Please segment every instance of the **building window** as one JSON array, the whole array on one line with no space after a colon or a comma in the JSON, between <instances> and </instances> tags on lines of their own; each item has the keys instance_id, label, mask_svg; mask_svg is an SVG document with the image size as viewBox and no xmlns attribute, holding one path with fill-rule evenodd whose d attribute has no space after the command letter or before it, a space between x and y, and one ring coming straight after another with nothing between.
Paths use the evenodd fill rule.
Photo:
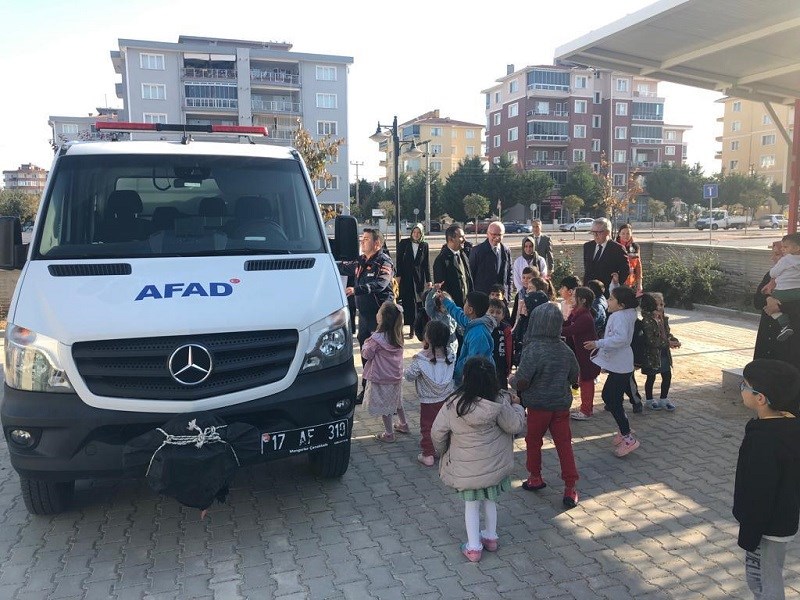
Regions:
<instances>
[{"instance_id":1,"label":"building window","mask_svg":"<svg viewBox=\"0 0 800 600\"><path fill-rule=\"evenodd\" d=\"M674 141L677 139L677 135L675 131L669 130L668 129L665 133L665 139L669 141Z\"/></svg>"},{"instance_id":2,"label":"building window","mask_svg":"<svg viewBox=\"0 0 800 600\"><path fill-rule=\"evenodd\" d=\"M675 146L671 145L665 147L665 155L672 156L676 155L675 154Z\"/></svg>"},{"instance_id":3,"label":"building window","mask_svg":"<svg viewBox=\"0 0 800 600\"><path fill-rule=\"evenodd\" d=\"M586 136L586 126L584 125L574 125L573 134L574 138L585 138Z\"/></svg>"},{"instance_id":4,"label":"building window","mask_svg":"<svg viewBox=\"0 0 800 600\"><path fill-rule=\"evenodd\" d=\"M140 68L148 70L165 70L165 58L163 54L158 54L140 53Z\"/></svg>"},{"instance_id":5,"label":"building window","mask_svg":"<svg viewBox=\"0 0 800 600\"><path fill-rule=\"evenodd\" d=\"M513 80L509 82L509 93L513 94L514 93L518 92L518 82L517 80Z\"/></svg>"},{"instance_id":6,"label":"building window","mask_svg":"<svg viewBox=\"0 0 800 600\"><path fill-rule=\"evenodd\" d=\"M614 130L614 135L615 139L627 139L627 127L622 126L620 127L615 127Z\"/></svg>"},{"instance_id":7,"label":"building window","mask_svg":"<svg viewBox=\"0 0 800 600\"><path fill-rule=\"evenodd\" d=\"M456 146L450 146L450 153L451 155L455 155L456 153Z\"/></svg>"},{"instance_id":8,"label":"building window","mask_svg":"<svg viewBox=\"0 0 800 600\"><path fill-rule=\"evenodd\" d=\"M493 114L493 125L495 126L499 126L501 122L501 114L502 113L498 112Z\"/></svg>"},{"instance_id":9,"label":"building window","mask_svg":"<svg viewBox=\"0 0 800 600\"><path fill-rule=\"evenodd\" d=\"M431 161L430 165L432 173L433 172L441 172L442 168L442 162L440 161Z\"/></svg>"},{"instance_id":10,"label":"building window","mask_svg":"<svg viewBox=\"0 0 800 600\"><path fill-rule=\"evenodd\" d=\"M613 163L622 163L626 162L626 156L627 154L625 150L613 150Z\"/></svg>"},{"instance_id":11,"label":"building window","mask_svg":"<svg viewBox=\"0 0 800 600\"><path fill-rule=\"evenodd\" d=\"M509 128L507 138L509 142L517 141L518 139L518 128L519 127Z\"/></svg>"},{"instance_id":12,"label":"building window","mask_svg":"<svg viewBox=\"0 0 800 600\"><path fill-rule=\"evenodd\" d=\"M595 104L601 104L602 100L601 96L601 92L597 91L595 93L594 91L593 102Z\"/></svg>"},{"instance_id":13,"label":"building window","mask_svg":"<svg viewBox=\"0 0 800 600\"><path fill-rule=\"evenodd\" d=\"M474 139L475 137L475 131L470 129L466 129L468 130L465 130L465 138L468 139ZM455 128L453 131L454 135L453 136L454 138L456 137L455 133L458 131Z\"/></svg>"},{"instance_id":14,"label":"building window","mask_svg":"<svg viewBox=\"0 0 800 600\"><path fill-rule=\"evenodd\" d=\"M592 143L591 148L593 152L599 152L601 149L601 140L599 139L592 139Z\"/></svg>"},{"instance_id":15,"label":"building window","mask_svg":"<svg viewBox=\"0 0 800 600\"><path fill-rule=\"evenodd\" d=\"M592 171L595 173L599 173L600 171L600 163L592 163Z\"/></svg>"},{"instance_id":16,"label":"building window","mask_svg":"<svg viewBox=\"0 0 800 600\"><path fill-rule=\"evenodd\" d=\"M339 190L339 176L332 176L330 180L326 182L324 178L321 177L317 179L316 184L316 189L324 189Z\"/></svg>"},{"instance_id":17,"label":"building window","mask_svg":"<svg viewBox=\"0 0 800 600\"><path fill-rule=\"evenodd\" d=\"M732 105L732 111L735 112L741 112L741 101L734 101Z\"/></svg>"},{"instance_id":18,"label":"building window","mask_svg":"<svg viewBox=\"0 0 800 600\"><path fill-rule=\"evenodd\" d=\"M316 80L323 81L336 81L338 78L338 70L336 66L324 66L316 65Z\"/></svg>"},{"instance_id":19,"label":"building window","mask_svg":"<svg viewBox=\"0 0 800 600\"><path fill-rule=\"evenodd\" d=\"M79 131L79 125L74 123L65 123L61 125L61 132L64 134L77 134Z\"/></svg>"},{"instance_id":20,"label":"building window","mask_svg":"<svg viewBox=\"0 0 800 600\"><path fill-rule=\"evenodd\" d=\"M442 135L442 128L440 127L432 127L430 131L430 135L433 137L441 137Z\"/></svg>"},{"instance_id":21,"label":"building window","mask_svg":"<svg viewBox=\"0 0 800 600\"><path fill-rule=\"evenodd\" d=\"M770 168L775 166L775 155L762 155L760 158L760 166L763 168Z\"/></svg>"},{"instance_id":22,"label":"building window","mask_svg":"<svg viewBox=\"0 0 800 600\"><path fill-rule=\"evenodd\" d=\"M573 162L585 162L586 157L585 154L586 151L583 149L574 149L572 158Z\"/></svg>"},{"instance_id":23,"label":"building window","mask_svg":"<svg viewBox=\"0 0 800 600\"><path fill-rule=\"evenodd\" d=\"M534 108L534 115L549 115L549 101L536 101Z\"/></svg>"},{"instance_id":24,"label":"building window","mask_svg":"<svg viewBox=\"0 0 800 600\"><path fill-rule=\"evenodd\" d=\"M588 77L579 75L575 77L575 83L574 87L577 89L586 89L588 86Z\"/></svg>"},{"instance_id":25,"label":"building window","mask_svg":"<svg viewBox=\"0 0 800 600\"><path fill-rule=\"evenodd\" d=\"M500 147L501 141L501 136L499 135L495 135L493 141L493 147L496 148Z\"/></svg>"},{"instance_id":26,"label":"building window","mask_svg":"<svg viewBox=\"0 0 800 600\"><path fill-rule=\"evenodd\" d=\"M501 94L498 90L498 92L495 92L495 104L499 104L501 101Z\"/></svg>"},{"instance_id":27,"label":"building window","mask_svg":"<svg viewBox=\"0 0 800 600\"><path fill-rule=\"evenodd\" d=\"M154 84L142 83L142 99L155 100L166 100L166 86L163 84Z\"/></svg>"},{"instance_id":28,"label":"building window","mask_svg":"<svg viewBox=\"0 0 800 600\"><path fill-rule=\"evenodd\" d=\"M583 114L587 113L588 106L588 102L585 100L575 100L574 109L576 114Z\"/></svg>"},{"instance_id":29,"label":"building window","mask_svg":"<svg viewBox=\"0 0 800 600\"><path fill-rule=\"evenodd\" d=\"M508 160L509 159L513 165L518 163L518 151L511 151L507 153Z\"/></svg>"},{"instance_id":30,"label":"building window","mask_svg":"<svg viewBox=\"0 0 800 600\"><path fill-rule=\"evenodd\" d=\"M763 116L762 114L762 124L765 125L771 125L773 122L771 118L768 114L764 114Z\"/></svg>"},{"instance_id":31,"label":"building window","mask_svg":"<svg viewBox=\"0 0 800 600\"><path fill-rule=\"evenodd\" d=\"M548 151L544 150L538 150L533 152L533 160L536 162L546 162L548 158Z\"/></svg>"},{"instance_id":32,"label":"building window","mask_svg":"<svg viewBox=\"0 0 800 600\"><path fill-rule=\"evenodd\" d=\"M762 146L771 145L775 145L776 141L776 135L774 134L769 134L765 135L761 135L761 144Z\"/></svg>"},{"instance_id":33,"label":"building window","mask_svg":"<svg viewBox=\"0 0 800 600\"><path fill-rule=\"evenodd\" d=\"M143 122L148 123L167 123L167 114L161 113L143 113Z\"/></svg>"},{"instance_id":34,"label":"building window","mask_svg":"<svg viewBox=\"0 0 800 600\"><path fill-rule=\"evenodd\" d=\"M475 147L473 146L466 146L465 151L466 156L471 157L475 156Z\"/></svg>"},{"instance_id":35,"label":"building window","mask_svg":"<svg viewBox=\"0 0 800 600\"><path fill-rule=\"evenodd\" d=\"M740 147L740 141L736 140L730 142L730 150L733 151L738 151Z\"/></svg>"},{"instance_id":36,"label":"building window","mask_svg":"<svg viewBox=\"0 0 800 600\"><path fill-rule=\"evenodd\" d=\"M508 117L510 118L518 116L519 112L519 104L517 103L513 103L508 106Z\"/></svg>"},{"instance_id":37,"label":"building window","mask_svg":"<svg viewBox=\"0 0 800 600\"><path fill-rule=\"evenodd\" d=\"M739 121L733 121L731 124L731 131L733 132L737 132L741 130L741 122Z\"/></svg>"},{"instance_id":38,"label":"building window","mask_svg":"<svg viewBox=\"0 0 800 600\"><path fill-rule=\"evenodd\" d=\"M601 116L599 115L593 115L592 118L592 127L595 128L600 128L601 126Z\"/></svg>"},{"instance_id":39,"label":"building window","mask_svg":"<svg viewBox=\"0 0 800 600\"><path fill-rule=\"evenodd\" d=\"M739 162L738 160L733 160L729 161L729 170L737 170Z\"/></svg>"},{"instance_id":40,"label":"building window","mask_svg":"<svg viewBox=\"0 0 800 600\"><path fill-rule=\"evenodd\" d=\"M329 93L316 93L316 107L324 109L334 109L338 108L338 103L337 94Z\"/></svg>"},{"instance_id":41,"label":"building window","mask_svg":"<svg viewBox=\"0 0 800 600\"><path fill-rule=\"evenodd\" d=\"M441 155L442 153L442 145L440 144L432 144L430 145L431 151L431 153L437 155Z\"/></svg>"},{"instance_id":42,"label":"building window","mask_svg":"<svg viewBox=\"0 0 800 600\"><path fill-rule=\"evenodd\" d=\"M615 114L619 116L626 116L628 113L628 103L624 102L616 102L615 105Z\"/></svg>"},{"instance_id":43,"label":"building window","mask_svg":"<svg viewBox=\"0 0 800 600\"><path fill-rule=\"evenodd\" d=\"M617 187L621 187L626 185L625 177L625 173L615 173L613 176L613 186Z\"/></svg>"},{"instance_id":44,"label":"building window","mask_svg":"<svg viewBox=\"0 0 800 600\"><path fill-rule=\"evenodd\" d=\"M628 92L630 85L630 80L623 78L619 78L615 80L615 87L616 91L621 92Z\"/></svg>"},{"instance_id":45,"label":"building window","mask_svg":"<svg viewBox=\"0 0 800 600\"><path fill-rule=\"evenodd\" d=\"M338 135L338 121L317 121L317 135Z\"/></svg>"},{"instance_id":46,"label":"building window","mask_svg":"<svg viewBox=\"0 0 800 600\"><path fill-rule=\"evenodd\" d=\"M498 156L493 158L493 164L500 164L501 159L502 158Z\"/></svg>"}]
</instances>

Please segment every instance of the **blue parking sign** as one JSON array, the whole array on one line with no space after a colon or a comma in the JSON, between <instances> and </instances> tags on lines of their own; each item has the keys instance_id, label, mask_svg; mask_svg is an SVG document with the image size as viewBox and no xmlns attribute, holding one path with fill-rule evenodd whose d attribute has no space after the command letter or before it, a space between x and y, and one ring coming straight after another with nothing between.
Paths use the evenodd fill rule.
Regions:
<instances>
[{"instance_id":1,"label":"blue parking sign","mask_svg":"<svg viewBox=\"0 0 800 600\"><path fill-rule=\"evenodd\" d=\"M713 183L709 184L703 184L703 199L712 199L718 197L718 184Z\"/></svg>"}]
</instances>

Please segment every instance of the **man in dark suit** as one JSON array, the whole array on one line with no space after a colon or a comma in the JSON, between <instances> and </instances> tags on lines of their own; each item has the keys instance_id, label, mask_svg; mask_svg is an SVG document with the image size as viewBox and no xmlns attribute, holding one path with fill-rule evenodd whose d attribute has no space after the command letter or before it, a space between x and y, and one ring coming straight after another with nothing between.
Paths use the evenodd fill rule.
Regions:
<instances>
[{"instance_id":1,"label":"man in dark suit","mask_svg":"<svg viewBox=\"0 0 800 600\"><path fill-rule=\"evenodd\" d=\"M611 227L607 218L599 218L594 220L591 231L594 240L585 243L583 247L584 265L584 283L596 279L602 281L606 288L605 294L607 298L610 292L609 287L614 273L618 273L618 281L623 282L627 279L630 271L627 254L622 245L610 239Z\"/></svg>"},{"instance_id":2,"label":"man in dark suit","mask_svg":"<svg viewBox=\"0 0 800 600\"><path fill-rule=\"evenodd\" d=\"M433 284L442 284L441 289L449 294L455 304L462 308L467 294L473 290L473 282L467 257L463 250L465 238L463 230L457 225L452 225L445 230L446 244L434 261L433 268Z\"/></svg>"},{"instance_id":3,"label":"man in dark suit","mask_svg":"<svg viewBox=\"0 0 800 600\"><path fill-rule=\"evenodd\" d=\"M548 271L548 273L552 273L554 264L554 257L550 237L542 234L542 223L540 219L534 219L532 222L532 233L531 235L534 239L535 249L538 254L545 259Z\"/></svg>"},{"instance_id":4,"label":"man in dark suit","mask_svg":"<svg viewBox=\"0 0 800 600\"><path fill-rule=\"evenodd\" d=\"M469 256L469 262L475 290L490 294L493 285L500 284L505 287L505 298L511 298L512 273L511 252L502 242L505 231L502 222L494 221L488 225L486 240L472 249Z\"/></svg>"}]
</instances>

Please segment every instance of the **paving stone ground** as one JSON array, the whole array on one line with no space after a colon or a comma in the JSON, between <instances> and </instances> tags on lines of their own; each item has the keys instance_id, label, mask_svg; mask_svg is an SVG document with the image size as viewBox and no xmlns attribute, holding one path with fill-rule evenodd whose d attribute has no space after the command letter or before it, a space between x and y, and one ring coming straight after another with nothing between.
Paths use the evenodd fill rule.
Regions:
<instances>
[{"instance_id":1,"label":"paving stone ground","mask_svg":"<svg viewBox=\"0 0 800 600\"><path fill-rule=\"evenodd\" d=\"M26 513L4 441L0 443L0 599L138 600L199 599L408 599L421 600L471 598L618 600L748 598L741 552L736 545L736 525L730 514L736 455L748 414L737 395L722 393L720 369L743 366L751 357L756 325L752 321L688 311L670 310L673 333L684 343L674 354L673 398L679 409L673 414L649 411L629 417L642 442L640 449L622 460L611 455L614 420L600 408L593 420L573 424L575 453L581 475L579 507L563 510L557 456L549 439L544 446L544 475L550 486L538 494L524 491L524 441L517 441L514 489L499 499L500 548L475 564L467 563L457 548L464 539L463 503L440 482L436 470L418 465L418 406L411 386L405 388L406 405L415 432L384 446L371 438L381 423L357 408L350 468L339 482L313 478L302 458L242 469L226 504L215 506L203 522L195 511L154 495L142 480L79 482L74 510L54 517L34 517ZM786 562L787 597L800 597L800 551L792 542ZM408 357L420 349L419 342L410 342L405 350Z\"/></svg>"}]
</instances>

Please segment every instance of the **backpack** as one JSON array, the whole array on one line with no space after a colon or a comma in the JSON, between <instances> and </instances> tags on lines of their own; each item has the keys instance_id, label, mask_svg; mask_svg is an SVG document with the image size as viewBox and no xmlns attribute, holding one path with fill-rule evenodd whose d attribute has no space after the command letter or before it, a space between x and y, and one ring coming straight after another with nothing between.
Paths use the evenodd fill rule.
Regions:
<instances>
[{"instance_id":1,"label":"backpack","mask_svg":"<svg viewBox=\"0 0 800 600\"><path fill-rule=\"evenodd\" d=\"M646 359L646 341L641 318L637 318L634 324L634 329L631 344L631 348L633 352L633 358L634 366L640 368L644 366Z\"/></svg>"}]
</instances>

